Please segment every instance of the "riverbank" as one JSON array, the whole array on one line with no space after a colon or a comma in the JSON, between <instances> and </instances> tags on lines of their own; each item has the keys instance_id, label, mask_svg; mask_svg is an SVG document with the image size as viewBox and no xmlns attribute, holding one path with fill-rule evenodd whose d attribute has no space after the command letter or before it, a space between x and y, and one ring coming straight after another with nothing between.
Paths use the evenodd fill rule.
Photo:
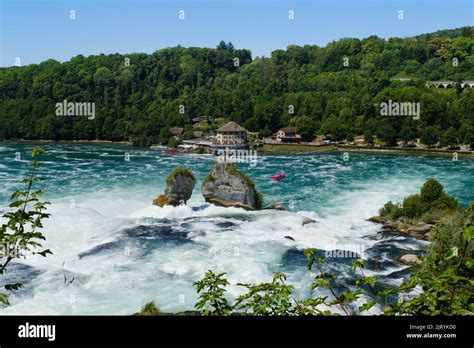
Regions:
<instances>
[{"instance_id":1,"label":"riverbank","mask_svg":"<svg viewBox=\"0 0 474 348\"><path fill-rule=\"evenodd\" d=\"M474 157L474 151L450 150L434 149L420 148L386 147L373 147L365 146L343 145L339 145L336 151L353 152L373 153L382 154L393 154L416 155L424 155L443 156L447 156L452 157L456 153L460 157Z\"/></svg>"},{"instance_id":2,"label":"riverbank","mask_svg":"<svg viewBox=\"0 0 474 348\"><path fill-rule=\"evenodd\" d=\"M132 146L133 144L128 141L120 141L118 142L106 140L49 140L41 139L35 140L17 139L15 140L3 140L2 143L13 143L26 144L30 143L39 144L56 144L54 143L63 144L89 144L93 145L108 144L127 145Z\"/></svg>"},{"instance_id":3,"label":"riverbank","mask_svg":"<svg viewBox=\"0 0 474 348\"><path fill-rule=\"evenodd\" d=\"M261 155L272 154L306 153L315 152L319 153L324 152L336 151L341 152L355 152L366 153L389 154L418 155L446 156L451 157L457 152L458 157L474 157L474 151L456 151L435 149L419 148L386 147L355 146L353 145L319 145L297 144L265 144L257 150Z\"/></svg>"},{"instance_id":4,"label":"riverbank","mask_svg":"<svg viewBox=\"0 0 474 348\"><path fill-rule=\"evenodd\" d=\"M474 151L433 149L423 148L384 147L359 146L351 145L335 145L331 144L325 145L293 144L265 144L257 149L258 155L286 155L294 153L315 153L338 152L347 152L366 153L387 154L420 155L451 157L456 153L458 157L463 157L474 158ZM35 144L63 144L118 145L134 146L131 142L125 141L116 142L107 140L44 140L28 140L23 139L19 140L3 140L2 143ZM195 151L184 151L181 153L198 153Z\"/></svg>"},{"instance_id":5,"label":"riverbank","mask_svg":"<svg viewBox=\"0 0 474 348\"><path fill-rule=\"evenodd\" d=\"M270 154L280 154L299 153L320 152L337 151L337 147L333 145L318 145L296 144L265 144L257 149L258 153L263 155Z\"/></svg>"}]
</instances>

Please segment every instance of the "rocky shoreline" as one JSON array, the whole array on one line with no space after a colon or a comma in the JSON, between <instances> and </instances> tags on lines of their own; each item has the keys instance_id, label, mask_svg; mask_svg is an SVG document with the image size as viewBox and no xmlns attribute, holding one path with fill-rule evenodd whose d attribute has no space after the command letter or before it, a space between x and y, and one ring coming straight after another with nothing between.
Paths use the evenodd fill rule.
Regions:
<instances>
[{"instance_id":1,"label":"rocky shoreline","mask_svg":"<svg viewBox=\"0 0 474 348\"><path fill-rule=\"evenodd\" d=\"M412 194L406 197L401 202L387 202L383 207L379 209L379 215L371 217L369 221L376 223L382 224L385 229L410 236L415 238L432 241L432 237L440 225L438 223L449 217L453 216L459 212L459 204L456 199L445 192L442 184L434 178L427 179L420 189L419 193ZM407 254L397 259L400 263L419 265L423 261L413 254Z\"/></svg>"},{"instance_id":2,"label":"rocky shoreline","mask_svg":"<svg viewBox=\"0 0 474 348\"><path fill-rule=\"evenodd\" d=\"M417 221L407 222L400 219L393 221L388 218L377 215L370 218L367 220L372 222L382 224L384 228L392 231L408 235L420 239L429 240L433 232L434 226L433 224L424 223L423 221Z\"/></svg>"}]
</instances>

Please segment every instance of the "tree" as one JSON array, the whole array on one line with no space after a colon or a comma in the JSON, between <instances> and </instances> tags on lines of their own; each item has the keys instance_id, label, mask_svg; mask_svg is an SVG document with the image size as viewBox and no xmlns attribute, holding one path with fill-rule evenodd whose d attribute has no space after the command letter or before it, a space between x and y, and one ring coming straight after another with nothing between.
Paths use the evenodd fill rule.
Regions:
<instances>
[{"instance_id":1,"label":"tree","mask_svg":"<svg viewBox=\"0 0 474 348\"><path fill-rule=\"evenodd\" d=\"M372 145L374 144L374 136L371 130L369 128L367 131L366 129L364 136L364 140L367 144Z\"/></svg>"},{"instance_id":2,"label":"tree","mask_svg":"<svg viewBox=\"0 0 474 348\"><path fill-rule=\"evenodd\" d=\"M396 145L396 139L397 133L393 126L387 123L382 123L382 124L377 130L377 137L385 142L387 146L391 146Z\"/></svg>"},{"instance_id":3,"label":"tree","mask_svg":"<svg viewBox=\"0 0 474 348\"><path fill-rule=\"evenodd\" d=\"M221 40L218 45L217 48L218 49L223 50L227 50L228 46L227 48L227 45L224 40Z\"/></svg>"},{"instance_id":4,"label":"tree","mask_svg":"<svg viewBox=\"0 0 474 348\"><path fill-rule=\"evenodd\" d=\"M311 139L315 132L317 128L317 124L311 117L307 116L294 116L290 121L288 126L297 128L298 133L305 139Z\"/></svg>"},{"instance_id":5,"label":"tree","mask_svg":"<svg viewBox=\"0 0 474 348\"><path fill-rule=\"evenodd\" d=\"M434 179L428 179L423 185L420 191L420 196L422 201L427 203L435 201L439 198L440 198L443 192L443 187L441 183Z\"/></svg>"},{"instance_id":6,"label":"tree","mask_svg":"<svg viewBox=\"0 0 474 348\"><path fill-rule=\"evenodd\" d=\"M399 136L402 141L406 144L411 141L416 140L416 134L413 128L413 127L412 123L408 121L409 122L404 122L400 131Z\"/></svg>"},{"instance_id":7,"label":"tree","mask_svg":"<svg viewBox=\"0 0 474 348\"><path fill-rule=\"evenodd\" d=\"M441 136L440 141L440 146L446 146L450 148L454 148L459 142L459 135L457 131L452 127L451 127L445 131Z\"/></svg>"},{"instance_id":8,"label":"tree","mask_svg":"<svg viewBox=\"0 0 474 348\"><path fill-rule=\"evenodd\" d=\"M316 133L331 134L335 140L343 140L351 134L362 134L366 128L371 128L372 134L379 133L383 123L384 142L394 145L397 137L406 142L423 131L428 139L426 127L444 130L453 127L464 144L473 143L474 88L459 88L459 94L425 87L426 80L470 80L474 74L474 38L463 34L471 32L472 26L404 39L384 39L372 36L362 40L347 38L329 44L324 47L289 45L286 50L277 50L268 58L253 59L248 49L237 49L230 43L220 42L217 48L177 47L162 49L149 54L78 56L64 63L49 60L40 64L0 69L0 139L109 140L132 140L135 145L142 146L158 142L167 143L162 130L172 127L192 127L192 118L202 115L232 119L252 131L269 134L286 125L295 124L308 139ZM405 117L392 117L381 122L376 105L389 101L419 101L423 108L422 118L416 123ZM86 121L79 117L57 117L53 105L65 99L69 102L94 102L96 107L96 119ZM409 75L410 81L391 79L404 71ZM452 60L459 58L459 68L453 68ZM427 139L428 144L434 145L438 140Z\"/></svg>"},{"instance_id":9,"label":"tree","mask_svg":"<svg viewBox=\"0 0 474 348\"><path fill-rule=\"evenodd\" d=\"M21 181L27 185L27 189L23 191L17 191L12 194L9 207L15 209L4 214L3 217L7 220L0 228L0 245L2 248L0 251L0 274L4 273L11 261L37 254L45 257L52 252L48 249L41 250L41 245L40 241L46 239L41 231L43 219L48 218L50 214L46 213L48 202L39 200L45 191L39 190L33 191L33 185L43 179L36 176L36 172L38 165L36 157L46 154L42 148L36 148L32 150L32 157L31 168L29 177ZM17 290L22 287L21 283L5 284L5 289L10 291ZM8 297L5 293L0 292L0 303L9 304Z\"/></svg>"},{"instance_id":10,"label":"tree","mask_svg":"<svg viewBox=\"0 0 474 348\"><path fill-rule=\"evenodd\" d=\"M462 138L462 142L465 144L469 144L474 143L474 125L471 125L466 122L465 124L464 122L460 128L459 133Z\"/></svg>"},{"instance_id":11,"label":"tree","mask_svg":"<svg viewBox=\"0 0 474 348\"><path fill-rule=\"evenodd\" d=\"M420 141L424 144L429 146L429 147L434 145L438 142L439 138L439 132L436 128L432 126L428 126L422 130L421 135Z\"/></svg>"},{"instance_id":12,"label":"tree","mask_svg":"<svg viewBox=\"0 0 474 348\"><path fill-rule=\"evenodd\" d=\"M323 134L330 134L333 140L339 141L345 139L347 135L347 130L346 126L342 122L342 118L334 115L331 115L323 120L321 124L320 131Z\"/></svg>"},{"instance_id":13,"label":"tree","mask_svg":"<svg viewBox=\"0 0 474 348\"><path fill-rule=\"evenodd\" d=\"M177 148L182 142L181 140L173 136L171 138L170 136L167 146L173 148Z\"/></svg>"}]
</instances>

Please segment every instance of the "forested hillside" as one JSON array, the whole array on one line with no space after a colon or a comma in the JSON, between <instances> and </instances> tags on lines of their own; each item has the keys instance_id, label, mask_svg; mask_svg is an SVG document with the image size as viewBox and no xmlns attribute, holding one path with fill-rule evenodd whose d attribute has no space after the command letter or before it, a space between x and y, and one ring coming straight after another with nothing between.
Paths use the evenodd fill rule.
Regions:
<instances>
[{"instance_id":1,"label":"forested hillside","mask_svg":"<svg viewBox=\"0 0 474 348\"><path fill-rule=\"evenodd\" d=\"M474 88L435 89L424 86L427 80L474 80L474 49L473 26L402 39L394 38L387 40L372 36L362 40L349 38L330 43L326 47L310 46L290 46L285 50L275 50L270 57L252 59L250 51L237 49L222 41L216 49L179 47L162 49L150 54L78 56L65 63L49 60L40 64L0 69L0 139L109 140L130 140L139 145L168 142L170 126L190 127L192 118L201 115L230 118L265 137L283 126L297 126L304 137L329 133L338 141L358 134L375 135L389 144L398 139L411 140L420 136L428 144L440 138L465 143L474 142ZM421 118L380 116L378 105L390 99L401 102L420 102ZM83 117L63 117L55 115L55 104L66 100L76 102L93 102L97 106L94 120ZM403 81L392 79L398 77L411 78Z\"/></svg>"}]
</instances>

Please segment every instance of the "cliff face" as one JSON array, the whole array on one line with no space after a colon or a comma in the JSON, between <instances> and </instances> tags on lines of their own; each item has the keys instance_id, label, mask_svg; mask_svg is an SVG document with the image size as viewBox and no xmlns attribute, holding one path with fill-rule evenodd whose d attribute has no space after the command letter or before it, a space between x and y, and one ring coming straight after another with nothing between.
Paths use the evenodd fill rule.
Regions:
<instances>
[{"instance_id":1,"label":"cliff face","mask_svg":"<svg viewBox=\"0 0 474 348\"><path fill-rule=\"evenodd\" d=\"M167 187L164 194L157 197L152 203L161 207L168 205L176 206L181 204L185 204L192 194L196 180L193 174L186 168L177 168L167 177Z\"/></svg>"},{"instance_id":2,"label":"cliff face","mask_svg":"<svg viewBox=\"0 0 474 348\"><path fill-rule=\"evenodd\" d=\"M246 175L238 170L234 164L226 163L216 163L213 167L211 172L202 184L201 191L206 201L213 204L227 207L231 206L243 208L247 210L254 210L262 208L262 195L258 193L252 180Z\"/></svg>"}]
</instances>

